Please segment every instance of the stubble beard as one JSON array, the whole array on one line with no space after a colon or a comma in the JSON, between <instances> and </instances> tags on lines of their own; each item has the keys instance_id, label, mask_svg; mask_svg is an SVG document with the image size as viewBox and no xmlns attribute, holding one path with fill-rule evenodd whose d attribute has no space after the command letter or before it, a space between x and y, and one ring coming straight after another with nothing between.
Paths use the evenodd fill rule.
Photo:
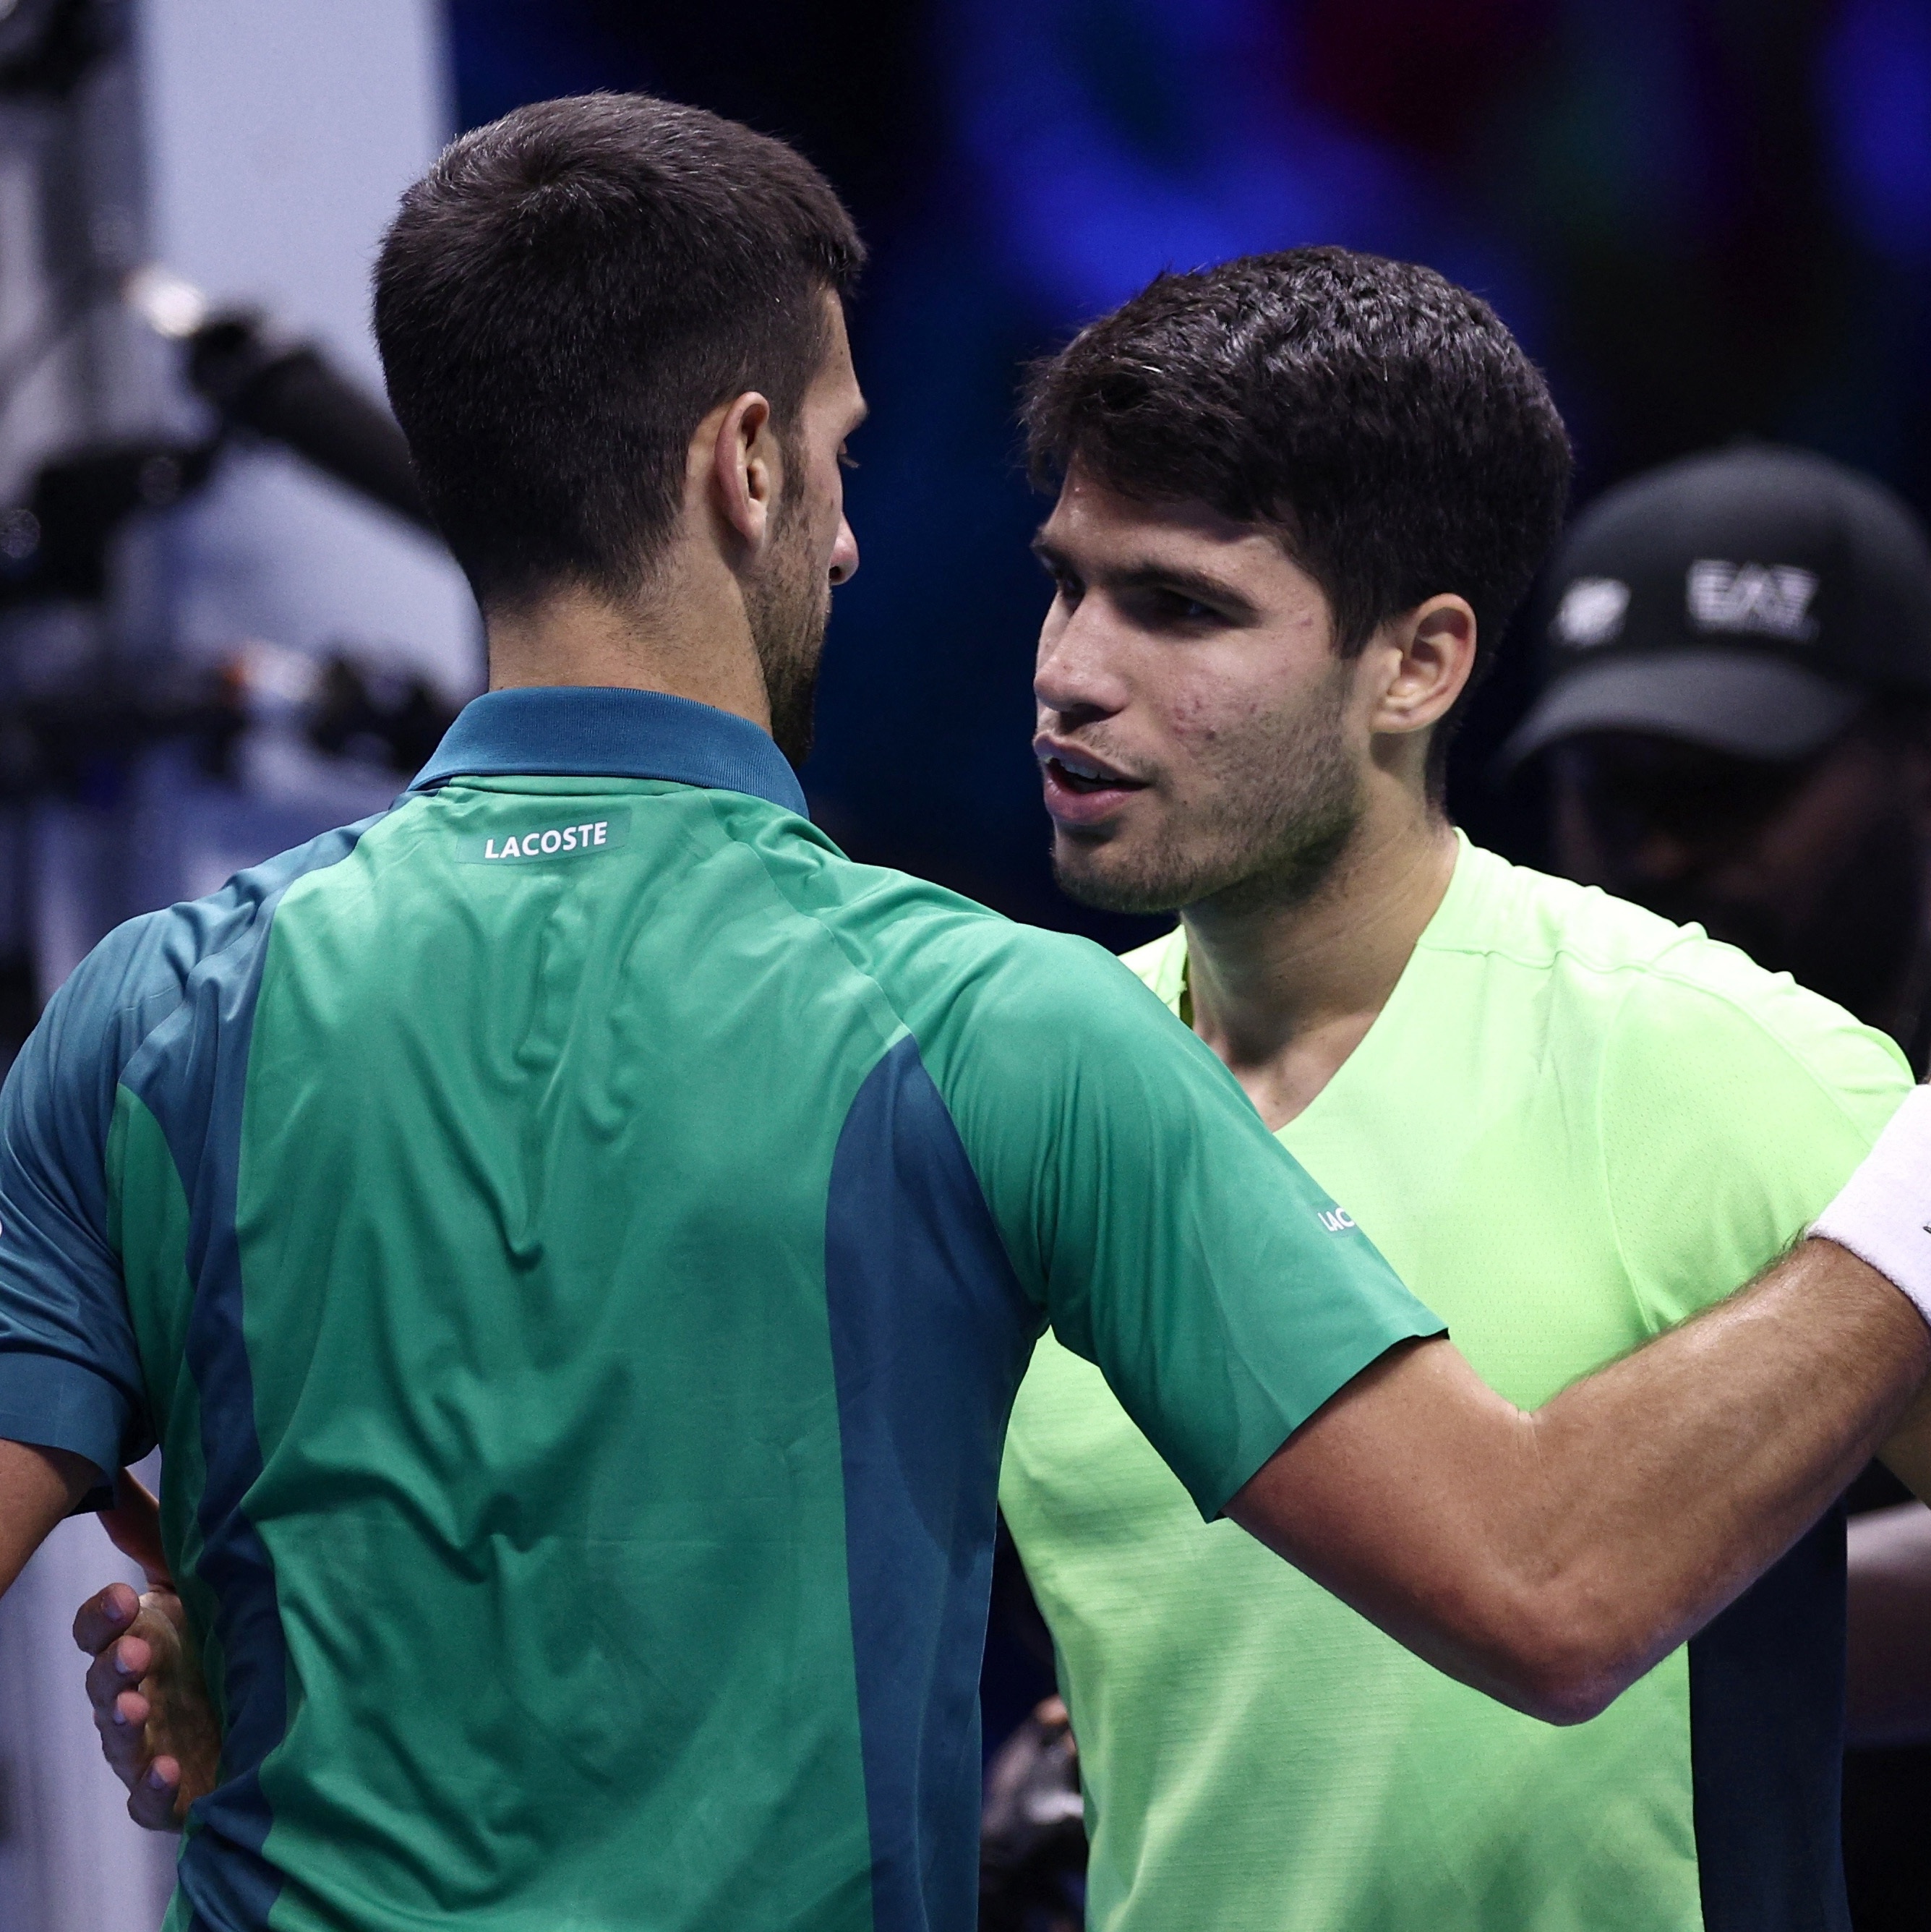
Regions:
<instances>
[{"instance_id":1,"label":"stubble beard","mask_svg":"<svg viewBox=\"0 0 1931 1932\"><path fill-rule=\"evenodd\" d=\"M1107 911L1153 914L1212 903L1217 910L1235 915L1304 903L1323 886L1345 854L1364 812L1360 772L1348 758L1340 730L1348 686L1343 665L1322 699L1284 734L1278 722L1260 723L1224 751L1207 775L1213 801L1183 826L1167 825L1139 851L1106 844L1082 848L1060 835L1054 841L1054 870L1060 888L1078 902Z\"/></svg>"},{"instance_id":2,"label":"stubble beard","mask_svg":"<svg viewBox=\"0 0 1931 1932\"><path fill-rule=\"evenodd\" d=\"M785 520L764 571L745 586L746 613L770 712L771 736L795 770L809 758L814 740L815 699L830 608L829 579L812 556L808 530L795 503L781 499L780 513Z\"/></svg>"}]
</instances>

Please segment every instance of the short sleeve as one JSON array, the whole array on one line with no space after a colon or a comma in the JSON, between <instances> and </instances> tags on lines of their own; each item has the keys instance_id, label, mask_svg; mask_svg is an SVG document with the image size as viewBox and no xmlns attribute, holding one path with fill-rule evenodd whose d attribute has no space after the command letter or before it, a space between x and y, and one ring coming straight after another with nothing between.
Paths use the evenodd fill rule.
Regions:
<instances>
[{"instance_id":1,"label":"short sleeve","mask_svg":"<svg viewBox=\"0 0 1931 1932\"><path fill-rule=\"evenodd\" d=\"M0 1088L0 1437L79 1454L106 1474L144 1454L153 1444L120 1263L109 1236L107 1148L118 1078L118 1050L123 1029L115 1023L125 946L110 939L84 963L50 1004Z\"/></svg>"},{"instance_id":2,"label":"short sleeve","mask_svg":"<svg viewBox=\"0 0 1931 1932\"><path fill-rule=\"evenodd\" d=\"M1661 970L1639 978L1618 1010L1605 1046L1600 1105L1608 1196L1626 1270L1658 1331L1728 1294L1773 1262L1835 1195L1910 1088L1911 1074L1894 1044L1826 1000L1736 958L1734 971L1711 956L1722 950L1696 940L1703 955L1695 983Z\"/></svg>"},{"instance_id":3,"label":"short sleeve","mask_svg":"<svg viewBox=\"0 0 1931 1932\"><path fill-rule=\"evenodd\" d=\"M1351 1219L1278 1144L1227 1070L1122 964L1086 943L1029 935L1042 956L1003 974L974 1001L970 1050L950 1054L940 1084L1021 1282L1043 1300L1058 1339L1100 1367L1119 1400L1210 1519L1316 1408L1393 1345L1441 1332L1444 1325L1409 1293Z\"/></svg>"}]
</instances>

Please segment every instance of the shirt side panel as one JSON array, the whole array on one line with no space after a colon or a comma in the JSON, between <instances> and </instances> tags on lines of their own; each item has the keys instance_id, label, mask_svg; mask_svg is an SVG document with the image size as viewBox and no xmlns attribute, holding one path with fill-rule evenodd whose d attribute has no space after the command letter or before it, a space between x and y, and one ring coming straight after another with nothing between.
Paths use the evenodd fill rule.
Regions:
<instances>
[{"instance_id":1,"label":"shirt side panel","mask_svg":"<svg viewBox=\"0 0 1931 1932\"><path fill-rule=\"evenodd\" d=\"M986 1619L998 1461L1012 1397L1042 1324L1039 1312L1016 1280L951 1118L908 1035L881 1058L854 1100L838 1142L827 1203L826 1282L838 1393L853 1636L871 1839L875 1932L969 1932L975 1923L976 1828L981 1787L977 1681Z\"/></svg>"},{"instance_id":2,"label":"shirt side panel","mask_svg":"<svg viewBox=\"0 0 1931 1932\"><path fill-rule=\"evenodd\" d=\"M205 1476L199 1392L186 1360L185 1334L193 1306L193 1286L186 1268L191 1214L178 1170L160 1124L124 1087L120 1090L109 1148L112 1238L124 1258L127 1294L151 1411L166 1452L162 1467L160 1498L163 1546L200 1648L207 1684L220 1715L226 1686L220 1640L214 1628L214 1600L197 1571L202 1550L198 1508Z\"/></svg>"},{"instance_id":3,"label":"shirt side panel","mask_svg":"<svg viewBox=\"0 0 1931 1932\"><path fill-rule=\"evenodd\" d=\"M884 1325L895 1350L910 1304L964 1310L957 1271L970 1267L1014 1343L1033 1331L1045 1307L1102 1359L1211 1510L1276 1449L1302 1416L1393 1341L1439 1327L1398 1285L1351 1224L1272 1142L1223 1069L1114 962L1084 944L1021 928L934 888L862 867L802 871L768 854L778 888L820 921L908 1031L853 1120L929 1119L931 1132L866 1127L864 1142L908 1168L945 1146L949 1177L931 1186L970 1211L913 1212L918 1230L852 1220L892 1263L868 1262L880 1298L898 1298ZM952 1376L982 1387L946 1401L971 1405L970 1430L982 1440L1003 1414L1019 1355L1013 1346L964 1346L943 1342ZM978 1554L970 1571L972 1640L956 1679L961 1694L980 1648L985 1596ZM929 1448L882 1488L901 1510L938 1460ZM1252 1172L1237 1219L1198 1174ZM915 1772L903 1714L896 1724L902 1810ZM883 1654L918 1651L928 1624L915 1620ZM1172 1193L1147 1186L1150 1161L1174 1168ZM898 1249L901 1234L927 1246L926 1259L913 1269ZM963 1467L943 1470L934 1496L956 1497ZM970 1503L970 1525L990 1523L990 1497ZM847 1504L879 1520L853 1481ZM934 1509L936 1522L961 1520L955 1500ZM847 1438L868 1459L876 1433ZM1177 1203L1164 1222L1148 1202ZM915 1366L904 1380L922 1388L925 1371ZM993 1243L1011 1267L991 1267Z\"/></svg>"},{"instance_id":4,"label":"shirt side panel","mask_svg":"<svg viewBox=\"0 0 1931 1932\"><path fill-rule=\"evenodd\" d=\"M235 1204L256 1000L277 910L289 888L306 875L340 864L373 820L330 833L237 878L214 899L181 910L197 922L196 956L175 1006L127 1062L122 1082L161 1130L187 1204L184 1268L193 1296L181 1337L181 1361L196 1388L201 1481L193 1510L199 1544L193 1574L211 1610L209 1626L220 1669L224 1736L219 1785L196 1805L178 1882L210 1932L254 1932L266 1927L280 1889L278 1874L262 1855L272 1817L260 1783L260 1767L286 1726L287 1665L272 1564L245 1504L261 1461L253 1406L254 1368L244 1331ZM158 1263L169 1232L166 1220L141 1226L123 1209L121 1219L124 1248L147 1247Z\"/></svg>"}]
</instances>

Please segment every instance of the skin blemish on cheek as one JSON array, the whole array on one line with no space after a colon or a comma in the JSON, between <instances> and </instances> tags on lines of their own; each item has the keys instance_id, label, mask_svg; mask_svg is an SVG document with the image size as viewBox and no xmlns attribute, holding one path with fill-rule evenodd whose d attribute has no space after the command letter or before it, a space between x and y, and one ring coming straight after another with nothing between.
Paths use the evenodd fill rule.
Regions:
<instances>
[{"instance_id":1,"label":"skin blemish on cheek","mask_svg":"<svg viewBox=\"0 0 1931 1932\"><path fill-rule=\"evenodd\" d=\"M1177 737L1203 745L1213 744L1224 728L1221 721L1221 706L1210 694L1196 688L1174 693L1167 708L1171 728Z\"/></svg>"}]
</instances>

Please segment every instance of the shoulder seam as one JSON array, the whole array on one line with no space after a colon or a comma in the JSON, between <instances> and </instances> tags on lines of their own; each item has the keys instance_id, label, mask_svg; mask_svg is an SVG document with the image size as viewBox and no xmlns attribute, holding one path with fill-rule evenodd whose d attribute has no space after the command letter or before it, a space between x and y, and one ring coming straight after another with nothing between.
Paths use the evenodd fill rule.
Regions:
<instances>
[{"instance_id":1,"label":"shoulder seam","mask_svg":"<svg viewBox=\"0 0 1931 1932\"><path fill-rule=\"evenodd\" d=\"M844 963L849 970L871 988L895 1023L895 1031L881 1042L881 1051L889 1050L898 1038L911 1035L910 1025L875 975L866 970L816 910L799 905L781 883L766 856L754 841L739 837L727 821L713 793L706 788L703 794L718 830L730 844L753 856L772 893L792 916L808 924Z\"/></svg>"},{"instance_id":2,"label":"shoulder seam","mask_svg":"<svg viewBox=\"0 0 1931 1932\"><path fill-rule=\"evenodd\" d=\"M256 898L248 918L219 945L193 958L185 973L177 976L172 988L163 987L110 1009L115 1016L133 1011L149 1001L171 997L165 1010L143 1028L115 1070L115 1086L122 1086L127 1069L155 1033L184 1004L196 974L208 964L222 958L256 937L264 913L271 926L285 892L300 879L329 869L350 858L360 847L364 834L391 816L407 799L404 797L369 819L328 829L292 850L301 850L334 835L354 832L355 836L342 851L326 862L302 868ZM142 916L148 921L161 921L197 901L181 901Z\"/></svg>"}]
</instances>

